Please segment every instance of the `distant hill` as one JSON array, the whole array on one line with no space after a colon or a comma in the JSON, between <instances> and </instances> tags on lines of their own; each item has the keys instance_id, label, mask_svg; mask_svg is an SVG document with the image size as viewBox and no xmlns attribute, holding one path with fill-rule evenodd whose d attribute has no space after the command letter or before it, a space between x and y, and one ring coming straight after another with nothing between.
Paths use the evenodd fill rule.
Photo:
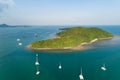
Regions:
<instances>
[{"instance_id":1,"label":"distant hill","mask_svg":"<svg viewBox=\"0 0 120 80\"><path fill-rule=\"evenodd\" d=\"M0 24L0 27L12 27L12 26L5 24Z\"/></svg>"},{"instance_id":2,"label":"distant hill","mask_svg":"<svg viewBox=\"0 0 120 80\"><path fill-rule=\"evenodd\" d=\"M30 27L30 26L18 25L14 26L6 24L0 24L1 29L2 28L11 27Z\"/></svg>"}]
</instances>

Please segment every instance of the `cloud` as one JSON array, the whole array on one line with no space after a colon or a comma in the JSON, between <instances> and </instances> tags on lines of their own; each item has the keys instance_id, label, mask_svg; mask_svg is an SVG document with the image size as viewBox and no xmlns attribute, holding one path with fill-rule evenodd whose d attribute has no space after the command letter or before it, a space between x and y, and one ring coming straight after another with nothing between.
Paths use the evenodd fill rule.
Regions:
<instances>
[{"instance_id":1,"label":"cloud","mask_svg":"<svg viewBox=\"0 0 120 80\"><path fill-rule=\"evenodd\" d=\"M5 10L6 10L14 4L14 1L12 0L0 0L0 13L1 13Z\"/></svg>"}]
</instances>

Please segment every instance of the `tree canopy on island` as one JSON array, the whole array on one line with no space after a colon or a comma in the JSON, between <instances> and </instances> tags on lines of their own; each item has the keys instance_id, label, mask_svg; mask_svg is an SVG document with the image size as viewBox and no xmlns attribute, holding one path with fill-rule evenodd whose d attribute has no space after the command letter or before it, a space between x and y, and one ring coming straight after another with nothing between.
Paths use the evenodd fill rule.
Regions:
<instances>
[{"instance_id":1,"label":"tree canopy on island","mask_svg":"<svg viewBox=\"0 0 120 80\"><path fill-rule=\"evenodd\" d=\"M84 42L89 42L94 39L105 38L112 37L114 36L110 33L102 29L95 27L88 28L84 27L76 27L72 28L64 28L59 30L63 30L55 35L59 36L58 37L58 38L51 39L45 40L34 42L31 44L31 47L36 48L61 48L70 47L74 47L79 45Z\"/></svg>"}]
</instances>

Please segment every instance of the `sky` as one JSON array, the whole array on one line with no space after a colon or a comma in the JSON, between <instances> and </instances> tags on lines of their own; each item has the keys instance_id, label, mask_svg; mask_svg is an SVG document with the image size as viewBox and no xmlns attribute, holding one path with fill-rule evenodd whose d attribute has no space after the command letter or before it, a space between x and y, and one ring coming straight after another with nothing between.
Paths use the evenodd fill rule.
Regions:
<instances>
[{"instance_id":1,"label":"sky","mask_svg":"<svg viewBox=\"0 0 120 80\"><path fill-rule=\"evenodd\" d=\"M120 25L120 0L0 0L0 24L4 23L14 25Z\"/></svg>"}]
</instances>

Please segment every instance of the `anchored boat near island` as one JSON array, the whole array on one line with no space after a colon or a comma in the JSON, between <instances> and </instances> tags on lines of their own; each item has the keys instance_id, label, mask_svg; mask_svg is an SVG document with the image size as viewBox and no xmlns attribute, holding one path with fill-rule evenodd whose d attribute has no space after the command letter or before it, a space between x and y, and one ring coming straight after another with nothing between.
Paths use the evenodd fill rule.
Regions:
<instances>
[{"instance_id":1,"label":"anchored boat near island","mask_svg":"<svg viewBox=\"0 0 120 80\"><path fill-rule=\"evenodd\" d=\"M39 75L40 73L39 68L38 70L38 66L35 67L37 68L36 75Z\"/></svg>"},{"instance_id":2,"label":"anchored boat near island","mask_svg":"<svg viewBox=\"0 0 120 80\"><path fill-rule=\"evenodd\" d=\"M17 41L19 46L23 45L22 44L22 42L19 42L22 40L18 38Z\"/></svg>"},{"instance_id":3,"label":"anchored boat near island","mask_svg":"<svg viewBox=\"0 0 120 80\"><path fill-rule=\"evenodd\" d=\"M37 72L36 70L36 75L39 75L40 74L39 67L38 55L37 53L36 55L36 61L35 62L36 68Z\"/></svg>"},{"instance_id":4,"label":"anchored boat near island","mask_svg":"<svg viewBox=\"0 0 120 80\"><path fill-rule=\"evenodd\" d=\"M19 42L20 40L18 37L17 41Z\"/></svg>"},{"instance_id":5,"label":"anchored boat near island","mask_svg":"<svg viewBox=\"0 0 120 80\"><path fill-rule=\"evenodd\" d=\"M18 43L19 46L23 45L21 44L23 43Z\"/></svg>"},{"instance_id":6,"label":"anchored boat near island","mask_svg":"<svg viewBox=\"0 0 120 80\"><path fill-rule=\"evenodd\" d=\"M62 69L61 63L60 63L58 68L61 69Z\"/></svg>"},{"instance_id":7,"label":"anchored boat near island","mask_svg":"<svg viewBox=\"0 0 120 80\"><path fill-rule=\"evenodd\" d=\"M81 67L81 72L79 76L80 80L84 80L84 78L82 73L82 69Z\"/></svg>"},{"instance_id":8,"label":"anchored boat near island","mask_svg":"<svg viewBox=\"0 0 120 80\"><path fill-rule=\"evenodd\" d=\"M106 71L108 69L104 66L106 65L104 63L103 66L100 68L104 71Z\"/></svg>"},{"instance_id":9,"label":"anchored boat near island","mask_svg":"<svg viewBox=\"0 0 120 80\"><path fill-rule=\"evenodd\" d=\"M36 54L36 60L35 64L36 66L39 65L38 56L38 54Z\"/></svg>"}]
</instances>

